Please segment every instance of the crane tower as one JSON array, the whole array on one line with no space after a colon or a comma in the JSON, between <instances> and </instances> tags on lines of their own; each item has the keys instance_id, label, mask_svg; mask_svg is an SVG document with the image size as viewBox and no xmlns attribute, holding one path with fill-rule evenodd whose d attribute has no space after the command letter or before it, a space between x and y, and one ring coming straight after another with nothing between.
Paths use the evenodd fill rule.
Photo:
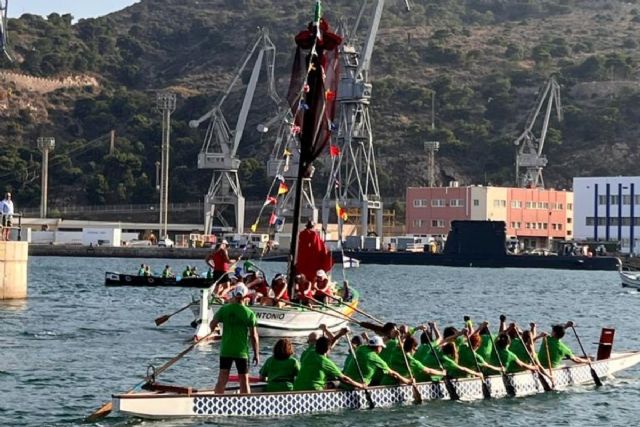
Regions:
<instances>
[{"instance_id":1,"label":"crane tower","mask_svg":"<svg viewBox=\"0 0 640 427\"><path fill-rule=\"evenodd\" d=\"M243 133L262 67L264 61L266 69L268 82L268 95L279 108L282 103L275 90L274 70L275 66L275 46L270 39L267 30L260 28L257 36L246 52L235 76L215 107L197 120L193 120L188 124L194 129L204 122L210 119L204 142L198 157L198 169L213 169L213 174L208 193L204 196L204 217L205 233L210 234L214 219L218 219L223 226L231 226L222 214L229 205L234 208L235 229L237 233L244 233L245 200L243 196L237 172L242 161L238 157L237 152ZM255 56L255 60L235 128L231 130L222 112L223 104L240 79L247 66Z\"/></svg>"},{"instance_id":2,"label":"crane tower","mask_svg":"<svg viewBox=\"0 0 640 427\"><path fill-rule=\"evenodd\" d=\"M8 52L7 37L8 4L8 0L0 0L0 47L9 61L14 61L11 57Z\"/></svg>"},{"instance_id":3,"label":"crane tower","mask_svg":"<svg viewBox=\"0 0 640 427\"><path fill-rule=\"evenodd\" d=\"M517 146L519 146L516 156L516 171L517 185L526 188L535 188L539 187L544 188L544 183L542 172L548 162L546 156L542 154L547 133L552 109L555 105L558 121L562 121L562 111L560 93L560 87L554 77L550 77L544 88L539 94L535 109L532 111L527 120L525 129L514 143ZM533 132L533 128L546 101L546 109L542 125L542 129L539 138Z\"/></svg>"}]
</instances>

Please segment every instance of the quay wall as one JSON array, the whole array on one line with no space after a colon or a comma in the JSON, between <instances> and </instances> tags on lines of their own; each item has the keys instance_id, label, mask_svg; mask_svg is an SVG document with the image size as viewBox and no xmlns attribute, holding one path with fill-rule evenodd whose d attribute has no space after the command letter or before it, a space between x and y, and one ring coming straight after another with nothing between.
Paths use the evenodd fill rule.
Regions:
<instances>
[{"instance_id":1,"label":"quay wall","mask_svg":"<svg viewBox=\"0 0 640 427\"><path fill-rule=\"evenodd\" d=\"M0 241L0 300L17 299L23 299L27 297L27 277L28 245L26 242L6 241Z\"/></svg>"}]
</instances>

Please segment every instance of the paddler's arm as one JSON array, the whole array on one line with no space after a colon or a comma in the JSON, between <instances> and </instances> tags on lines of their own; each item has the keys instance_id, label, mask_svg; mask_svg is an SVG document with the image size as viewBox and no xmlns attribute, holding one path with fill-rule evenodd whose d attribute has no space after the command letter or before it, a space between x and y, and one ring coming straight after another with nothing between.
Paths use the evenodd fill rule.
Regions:
<instances>
[{"instance_id":1,"label":"paddler's arm","mask_svg":"<svg viewBox=\"0 0 640 427\"><path fill-rule=\"evenodd\" d=\"M321 324L320 323L319 328L323 333L323 334L331 343L335 338L332 332L327 328L325 324Z\"/></svg>"},{"instance_id":2,"label":"paddler's arm","mask_svg":"<svg viewBox=\"0 0 640 427\"><path fill-rule=\"evenodd\" d=\"M331 342L330 349L332 349L338 342L338 341L350 331L348 327L343 327L333 338Z\"/></svg>"},{"instance_id":3,"label":"paddler's arm","mask_svg":"<svg viewBox=\"0 0 640 427\"><path fill-rule=\"evenodd\" d=\"M342 374L338 377L339 381L340 381L346 384L350 385L355 388L362 389L366 389L366 384L360 383L353 380L349 377L343 374Z\"/></svg>"},{"instance_id":4,"label":"paddler's arm","mask_svg":"<svg viewBox=\"0 0 640 427\"><path fill-rule=\"evenodd\" d=\"M486 362L483 362L479 364L481 368L486 368L498 373L502 373L503 370L499 367L492 365Z\"/></svg>"},{"instance_id":5,"label":"paddler's arm","mask_svg":"<svg viewBox=\"0 0 640 427\"><path fill-rule=\"evenodd\" d=\"M447 374L448 373L444 370L435 369L427 367L424 367L423 369L423 373L427 374L425 375L436 376L446 376Z\"/></svg>"},{"instance_id":6,"label":"paddler's arm","mask_svg":"<svg viewBox=\"0 0 640 427\"><path fill-rule=\"evenodd\" d=\"M482 330L489 325L489 322L485 320L471 333L471 335L479 335Z\"/></svg>"},{"instance_id":7,"label":"paddler's arm","mask_svg":"<svg viewBox=\"0 0 640 427\"><path fill-rule=\"evenodd\" d=\"M441 339L441 334L439 330L435 321L431 322L428 322L429 327L430 326L433 333L434 339L438 344Z\"/></svg>"},{"instance_id":8,"label":"paddler's arm","mask_svg":"<svg viewBox=\"0 0 640 427\"><path fill-rule=\"evenodd\" d=\"M537 365L534 365L526 363L517 358L515 360L516 365L520 367L521 368L526 369L532 371L536 371L539 369Z\"/></svg>"},{"instance_id":9,"label":"paddler's arm","mask_svg":"<svg viewBox=\"0 0 640 427\"><path fill-rule=\"evenodd\" d=\"M393 370L389 369L386 373L388 375L397 381L397 382L402 383L408 385L413 383L413 381L409 378L407 378L401 375L397 372Z\"/></svg>"},{"instance_id":10,"label":"paddler's arm","mask_svg":"<svg viewBox=\"0 0 640 427\"><path fill-rule=\"evenodd\" d=\"M253 360L253 361L256 366L259 365L260 361L259 354L259 337L257 332L257 328L254 326L249 329L250 339L254 355Z\"/></svg>"},{"instance_id":11,"label":"paddler's arm","mask_svg":"<svg viewBox=\"0 0 640 427\"><path fill-rule=\"evenodd\" d=\"M469 375L471 375L479 378L483 378L483 374L480 372L475 371L465 367L461 366L458 364L456 364L456 369Z\"/></svg>"},{"instance_id":12,"label":"paddler's arm","mask_svg":"<svg viewBox=\"0 0 640 427\"><path fill-rule=\"evenodd\" d=\"M505 324L506 326L506 316L503 314L501 314L499 320L500 320L499 329L499 334L504 334L506 329Z\"/></svg>"}]
</instances>

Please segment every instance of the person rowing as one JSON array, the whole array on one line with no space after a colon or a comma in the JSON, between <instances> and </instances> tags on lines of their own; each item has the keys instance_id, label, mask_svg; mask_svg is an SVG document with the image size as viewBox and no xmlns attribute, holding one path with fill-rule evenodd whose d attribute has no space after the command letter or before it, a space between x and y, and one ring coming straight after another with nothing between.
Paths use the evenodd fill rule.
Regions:
<instances>
[{"instance_id":1,"label":"person rowing","mask_svg":"<svg viewBox=\"0 0 640 427\"><path fill-rule=\"evenodd\" d=\"M472 377L483 378L483 374L473 369L470 369L459 364L459 354L455 342L451 341L445 343L441 348L442 357L441 358L442 367L446 370L447 374L452 378L462 378L471 376ZM433 378L434 382L440 378Z\"/></svg>"},{"instance_id":2,"label":"person rowing","mask_svg":"<svg viewBox=\"0 0 640 427\"><path fill-rule=\"evenodd\" d=\"M174 276L169 265L165 265L165 267L162 272L161 274L162 278L169 278L174 277Z\"/></svg>"},{"instance_id":3,"label":"person rowing","mask_svg":"<svg viewBox=\"0 0 640 427\"><path fill-rule=\"evenodd\" d=\"M308 280L304 274L297 274L295 278L294 288L295 292L294 302L298 303L302 305L310 305L310 300L314 295L313 284Z\"/></svg>"},{"instance_id":4,"label":"person rowing","mask_svg":"<svg viewBox=\"0 0 640 427\"><path fill-rule=\"evenodd\" d=\"M249 339L253 350L253 361L255 365L259 365L259 339L256 326L257 322L255 313L245 306L245 298L247 294L247 289L245 285L239 283L231 292L232 299L229 304L225 304L215 313L210 325L211 332L222 322L223 328L220 352L220 369L215 389L216 394L223 394L227 384L231 367L234 363L238 372L241 393L250 393L248 374L248 355Z\"/></svg>"},{"instance_id":5,"label":"person rowing","mask_svg":"<svg viewBox=\"0 0 640 427\"><path fill-rule=\"evenodd\" d=\"M412 380L402 375L390 368L388 364L381 358L380 354L386 346L382 338L378 336L374 336L369 339L368 345L358 347L355 353L355 360L359 363L350 363L345 370L345 374L352 379L361 379L365 385L370 385L373 379L378 375L381 379L384 375L388 375L398 383L407 384L412 384ZM350 387L342 385L343 388L350 389ZM360 369L362 373L360 377Z\"/></svg>"},{"instance_id":6,"label":"person rowing","mask_svg":"<svg viewBox=\"0 0 640 427\"><path fill-rule=\"evenodd\" d=\"M327 355L331 345L329 338L325 337L319 337L315 344L315 351L308 354L301 362L300 370L295 380L293 387L293 391L320 391L326 388L327 380L334 379L338 379L342 384L346 384L355 388L365 388L366 385L351 378L343 373L338 367Z\"/></svg>"},{"instance_id":7,"label":"person rowing","mask_svg":"<svg viewBox=\"0 0 640 427\"><path fill-rule=\"evenodd\" d=\"M349 365L349 364L353 362L353 355L357 350L363 343L363 336L358 335L354 335L351 339L349 343L350 346L353 351L349 351L345 359L345 361L343 367L343 371L345 371Z\"/></svg>"},{"instance_id":8,"label":"person rowing","mask_svg":"<svg viewBox=\"0 0 640 427\"><path fill-rule=\"evenodd\" d=\"M294 352L292 344L289 339L284 338L277 341L273 349L273 355L266 360L260 371L260 377L261 381L267 381L266 392L275 392L292 391L295 379L299 372L300 368L300 363L294 356Z\"/></svg>"},{"instance_id":9,"label":"person rowing","mask_svg":"<svg viewBox=\"0 0 640 427\"><path fill-rule=\"evenodd\" d=\"M312 332L308 335L307 340L307 348L301 353L300 358L301 363L307 356L315 351L315 347L318 337L318 336L317 332Z\"/></svg>"},{"instance_id":10,"label":"person rowing","mask_svg":"<svg viewBox=\"0 0 640 427\"><path fill-rule=\"evenodd\" d=\"M492 372L501 373L502 369L498 366L493 365L485 361L486 360L476 353L482 342L479 334L473 334L468 337L469 342L458 346L459 359L458 360L459 365L477 372L478 367L485 372ZM472 347L468 347L470 343Z\"/></svg>"},{"instance_id":11,"label":"person rowing","mask_svg":"<svg viewBox=\"0 0 640 427\"><path fill-rule=\"evenodd\" d=\"M576 363L589 363L588 359L575 356L570 348L565 343L561 341L565 334L565 329L574 325L574 324L571 320L564 325L554 325L550 336L546 336L538 354L538 358L541 364L545 369L552 368L556 368L561 365L563 359L567 358ZM546 356L548 352L549 357Z\"/></svg>"},{"instance_id":12,"label":"person rowing","mask_svg":"<svg viewBox=\"0 0 640 427\"><path fill-rule=\"evenodd\" d=\"M481 343L479 348L477 349L476 354L480 355L484 360L491 360L494 354L493 349L493 343L497 337L497 335L491 333L489 327L489 323L485 321L480 326L477 332L481 338ZM502 333L505 329L506 316L500 315L500 321L499 332Z\"/></svg>"},{"instance_id":13,"label":"person rowing","mask_svg":"<svg viewBox=\"0 0 640 427\"><path fill-rule=\"evenodd\" d=\"M438 369L429 368L425 366L419 361L413 357L417 347L417 341L410 336L405 338L403 345L404 356L399 352L393 354L389 366L392 370L405 377L411 378L415 378L416 382L423 382L432 380L433 377L441 377L446 375L445 371ZM381 385L392 385L397 384L396 379L387 374L383 378ZM407 364L409 365L411 372L407 368Z\"/></svg>"},{"instance_id":14,"label":"person rowing","mask_svg":"<svg viewBox=\"0 0 640 427\"><path fill-rule=\"evenodd\" d=\"M268 285L266 281L263 277L261 273L252 271L247 273L244 278L243 278L247 287L249 290L250 304L252 305L256 303L262 304L262 299L268 297L269 293L269 289Z\"/></svg>"},{"instance_id":15,"label":"person rowing","mask_svg":"<svg viewBox=\"0 0 640 427\"><path fill-rule=\"evenodd\" d=\"M315 283L313 284L313 288L315 293L313 298L322 303L326 303L328 298L333 295L330 282L325 270L319 269L316 274Z\"/></svg>"},{"instance_id":16,"label":"person rowing","mask_svg":"<svg viewBox=\"0 0 640 427\"><path fill-rule=\"evenodd\" d=\"M138 272L138 276L144 276L145 274L145 265L143 264L141 264L139 269Z\"/></svg>"},{"instance_id":17,"label":"person rowing","mask_svg":"<svg viewBox=\"0 0 640 427\"><path fill-rule=\"evenodd\" d=\"M507 373L515 373L527 370L535 372L539 370L538 365L527 363L516 356L513 352L509 350L509 346L511 343L509 336L506 334L500 334L495 341L495 350L494 355L490 360L493 365L502 365Z\"/></svg>"}]
</instances>

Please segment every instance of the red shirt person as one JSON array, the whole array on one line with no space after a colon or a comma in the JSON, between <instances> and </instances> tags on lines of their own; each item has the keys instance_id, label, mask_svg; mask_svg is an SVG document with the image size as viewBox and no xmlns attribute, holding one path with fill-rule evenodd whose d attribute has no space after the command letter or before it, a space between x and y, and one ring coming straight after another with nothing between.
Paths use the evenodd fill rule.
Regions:
<instances>
[{"instance_id":1,"label":"red shirt person","mask_svg":"<svg viewBox=\"0 0 640 427\"><path fill-rule=\"evenodd\" d=\"M227 249L229 244L227 240L222 240L218 249L214 252L208 255L205 261L213 270L213 280L218 281L222 276L228 272L231 266L232 259L229 258L228 251Z\"/></svg>"},{"instance_id":2,"label":"red shirt person","mask_svg":"<svg viewBox=\"0 0 640 427\"><path fill-rule=\"evenodd\" d=\"M314 223L310 220L306 226L305 230L299 233L298 251L295 269L297 273L302 274L307 278L313 278L318 270L330 271L333 264L332 256L330 251L326 247L318 232L314 231Z\"/></svg>"}]
</instances>

